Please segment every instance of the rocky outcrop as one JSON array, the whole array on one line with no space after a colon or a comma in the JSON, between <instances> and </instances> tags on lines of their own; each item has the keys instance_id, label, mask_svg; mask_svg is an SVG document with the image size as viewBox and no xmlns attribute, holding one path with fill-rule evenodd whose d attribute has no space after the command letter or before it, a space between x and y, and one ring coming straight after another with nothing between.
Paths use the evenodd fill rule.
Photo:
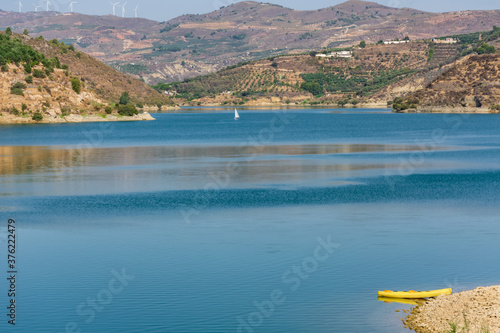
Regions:
<instances>
[{"instance_id":1,"label":"rocky outcrop","mask_svg":"<svg viewBox=\"0 0 500 333\"><path fill-rule=\"evenodd\" d=\"M500 111L482 107L464 107L458 106L454 107L446 106L429 106L427 107L419 107L410 109L402 110L396 110L393 112L400 113L475 113L479 114L496 113L500 113Z\"/></svg>"}]
</instances>

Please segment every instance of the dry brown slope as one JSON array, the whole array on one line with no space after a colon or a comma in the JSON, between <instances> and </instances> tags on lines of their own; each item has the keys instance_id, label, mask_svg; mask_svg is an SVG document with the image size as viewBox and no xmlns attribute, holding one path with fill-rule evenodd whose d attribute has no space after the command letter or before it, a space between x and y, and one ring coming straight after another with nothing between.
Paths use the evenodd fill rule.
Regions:
<instances>
[{"instance_id":1,"label":"dry brown slope","mask_svg":"<svg viewBox=\"0 0 500 333\"><path fill-rule=\"evenodd\" d=\"M62 45L55 45L54 43L39 39L31 38L23 36L25 43L31 46L36 50L44 54L48 57L58 57L63 64L67 64L72 75L79 77L85 82L87 88L92 91L100 98L108 102L117 102L121 94L125 91L129 92L133 101L137 103L155 105L159 104L166 105L173 105L172 101L167 97L162 95L141 81L125 74L117 71L83 52L73 51Z\"/></svg>"},{"instance_id":2,"label":"dry brown slope","mask_svg":"<svg viewBox=\"0 0 500 333\"><path fill-rule=\"evenodd\" d=\"M130 92L132 103L140 103L146 106L173 105L172 101L138 80L117 71L83 53L72 50L68 47L54 42L48 42L42 39L36 39L23 35L13 35L10 40L28 45L48 58L58 57L61 67L50 70L42 64L33 63L27 73L25 71L28 65L24 63L10 63L3 65L0 74L0 108L2 112L0 122L31 122L31 117L39 111L45 120L61 121L59 115L100 113L104 117L105 107L117 103L121 94L125 91ZM73 86L72 78L83 84L80 91ZM20 115L24 116L19 119L14 119ZM34 75L37 71L43 75ZM16 92L11 88L18 87Z\"/></svg>"},{"instance_id":3,"label":"dry brown slope","mask_svg":"<svg viewBox=\"0 0 500 333\"><path fill-rule=\"evenodd\" d=\"M450 111L460 112L461 108L464 111L470 108L489 108L500 103L500 54L487 54L470 56L458 62L439 77L433 81L424 88L406 97L406 101L412 100L416 101L418 105L417 110L425 111L450 108Z\"/></svg>"}]
</instances>

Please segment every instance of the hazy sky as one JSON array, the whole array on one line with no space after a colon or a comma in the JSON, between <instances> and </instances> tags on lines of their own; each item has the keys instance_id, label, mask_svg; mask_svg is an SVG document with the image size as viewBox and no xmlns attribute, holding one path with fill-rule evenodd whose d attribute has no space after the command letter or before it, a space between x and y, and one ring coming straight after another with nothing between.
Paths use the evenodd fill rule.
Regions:
<instances>
[{"instance_id":1,"label":"hazy sky","mask_svg":"<svg viewBox=\"0 0 500 333\"><path fill-rule=\"evenodd\" d=\"M239 1L234 0L128 0L125 7L125 16L134 17L134 10L138 5L138 16L161 21L167 20L183 14L194 14L210 12L222 7ZM443 1L429 0L376 0L375 2L393 7L409 7L422 10L438 12L462 10L487 9L500 9L500 1L496 0L447 0ZM109 0L49 0L51 4L50 9L68 13L70 2L75 1L74 7L75 11L87 14L94 14L103 15L112 13L112 6ZM262 2L269 2L279 4L291 8L304 10L309 9L317 9L331 6L343 2L342 0L266 0ZM46 10L46 0L21 0L23 11L34 11L34 4L43 6L39 10ZM7 10L19 10L15 0L0 0L0 9ZM116 7L116 13L121 15L122 7ZM126 0L112 0L112 2L119 2L123 4Z\"/></svg>"}]
</instances>

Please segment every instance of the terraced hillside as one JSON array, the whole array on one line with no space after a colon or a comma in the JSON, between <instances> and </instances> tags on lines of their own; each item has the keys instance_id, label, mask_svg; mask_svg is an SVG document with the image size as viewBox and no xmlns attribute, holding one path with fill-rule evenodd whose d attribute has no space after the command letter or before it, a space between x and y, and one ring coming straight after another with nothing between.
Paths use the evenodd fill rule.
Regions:
<instances>
[{"instance_id":1,"label":"terraced hillside","mask_svg":"<svg viewBox=\"0 0 500 333\"><path fill-rule=\"evenodd\" d=\"M20 33L26 28L35 36L42 35L49 39L57 38L67 44L71 43L81 50L118 69L143 79L149 84L161 82L172 82L213 72L242 61L256 60L272 56L356 45L362 40L371 43L409 36L412 40L429 38L451 34L485 31L500 21L500 11L472 11L441 13L429 13L407 8L393 8L366 1L352 0L335 6L313 11L299 11L275 5L249 1L242 1L204 15L184 15L166 22L157 22L143 19L123 18L112 16L93 16L71 13L40 12L36 13L0 13L0 25L11 26Z\"/></svg>"},{"instance_id":2,"label":"terraced hillside","mask_svg":"<svg viewBox=\"0 0 500 333\"><path fill-rule=\"evenodd\" d=\"M302 103L307 104L373 104L384 105L389 101L415 92L425 87L452 67L456 61L470 54L494 53L496 49L493 45L500 39L500 28L494 27L492 31L452 36L456 44L441 44L430 40L412 41L395 44L377 43L342 49L326 49L319 53L313 51L306 54L271 57L258 61L244 62L215 73L172 84L161 84L154 87L158 90L177 97L177 103L195 105L217 105L222 104L249 105Z\"/></svg>"},{"instance_id":3,"label":"terraced hillside","mask_svg":"<svg viewBox=\"0 0 500 333\"><path fill-rule=\"evenodd\" d=\"M186 101L192 104L244 104L251 105L275 103L316 103L341 104L367 102L373 94L382 88L427 68L428 62L429 44L425 42L413 42L408 44L388 45L370 45L365 48L351 48L352 56L348 58L333 57L331 58L315 56L315 53L309 54L274 57L233 66L219 72L199 77L171 85L161 85L156 88L178 96L178 102ZM324 53L329 54L336 50L325 50Z\"/></svg>"}]
</instances>

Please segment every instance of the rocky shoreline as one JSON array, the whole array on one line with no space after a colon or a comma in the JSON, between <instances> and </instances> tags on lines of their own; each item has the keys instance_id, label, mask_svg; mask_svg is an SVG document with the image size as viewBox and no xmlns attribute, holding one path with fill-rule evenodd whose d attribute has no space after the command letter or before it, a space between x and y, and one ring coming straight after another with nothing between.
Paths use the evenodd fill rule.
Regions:
<instances>
[{"instance_id":1,"label":"rocky shoreline","mask_svg":"<svg viewBox=\"0 0 500 333\"><path fill-rule=\"evenodd\" d=\"M248 103L241 105L225 105L218 103L206 103L199 105L191 105L188 103L183 104L180 106L187 108L196 106L197 107L227 107L244 108L248 107L253 109L258 108L281 108L285 107L294 108L309 107L332 108L340 108L344 109L361 108L385 109L389 108L386 102L361 103L354 105L349 103L344 105L334 104L300 104L277 102L263 102L261 103Z\"/></svg>"},{"instance_id":2,"label":"rocky shoreline","mask_svg":"<svg viewBox=\"0 0 500 333\"><path fill-rule=\"evenodd\" d=\"M145 112L137 115L131 116L107 115L82 115L72 114L65 116L45 116L43 120L39 121L35 121L30 117L16 116L9 113L0 113L0 124L30 124L41 123L45 124L50 123L72 123L95 122L125 121L147 121L156 120L149 113Z\"/></svg>"},{"instance_id":3,"label":"rocky shoreline","mask_svg":"<svg viewBox=\"0 0 500 333\"><path fill-rule=\"evenodd\" d=\"M500 286L492 286L488 287L479 287L475 289L449 295L444 295L431 299L424 303L413 308L410 315L406 317L403 321L406 326L418 333L453 332L476 333L487 333L500 332Z\"/></svg>"},{"instance_id":4,"label":"rocky shoreline","mask_svg":"<svg viewBox=\"0 0 500 333\"><path fill-rule=\"evenodd\" d=\"M483 114L489 114L500 113L500 111L496 110L491 110L490 108L480 107L452 107L432 106L427 107L420 107L415 109L397 110L392 111L398 113L462 113Z\"/></svg>"}]
</instances>

